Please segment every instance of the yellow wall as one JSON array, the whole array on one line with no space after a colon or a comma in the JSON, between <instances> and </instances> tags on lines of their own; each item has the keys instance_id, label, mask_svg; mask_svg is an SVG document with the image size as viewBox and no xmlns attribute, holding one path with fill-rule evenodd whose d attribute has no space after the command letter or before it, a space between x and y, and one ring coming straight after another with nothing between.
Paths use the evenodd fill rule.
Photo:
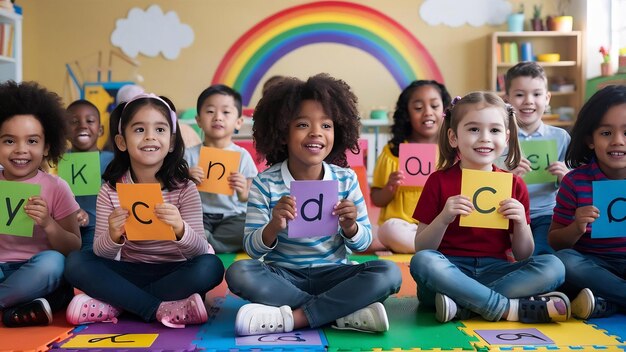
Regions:
<instances>
[{"instance_id":1,"label":"yellow wall","mask_svg":"<svg viewBox=\"0 0 626 352\"><path fill-rule=\"evenodd\" d=\"M103 64L108 65L108 51L119 50L111 45L110 37L117 19L125 18L132 7L146 9L153 4L159 4L164 12L175 11L182 22L191 26L195 35L193 45L183 49L177 60L171 61L159 56L152 58L140 54L136 59L142 65L135 71L145 79L141 84L150 91L171 97L179 110L195 106L195 100L200 91L208 86L220 60L235 40L259 21L285 8L310 1L206 0L153 1L97 0L18 0L24 11L23 59L25 80L35 80L69 100L65 64L78 60L84 73L93 81L99 52L103 52ZM378 9L404 26L425 46L437 63L452 95L460 95L472 90L487 89L487 66L488 36L492 31L505 30L505 25L476 27L467 25L455 28L444 26L429 26L419 16L420 1L408 0L378 1L354 1ZM302 48L287 55L277 62L266 75L285 74L304 78L318 72L327 72L348 82L353 88L360 100L361 113L368 117L370 108L382 106L392 109L400 90L391 76L376 59L356 49L334 44L318 44ZM121 60L114 59L113 78L117 80L134 80L133 69ZM545 0L544 15L554 7L553 2ZM527 1L526 14L530 16L533 3ZM253 104L259 99L259 86L252 99Z\"/></svg>"}]
</instances>

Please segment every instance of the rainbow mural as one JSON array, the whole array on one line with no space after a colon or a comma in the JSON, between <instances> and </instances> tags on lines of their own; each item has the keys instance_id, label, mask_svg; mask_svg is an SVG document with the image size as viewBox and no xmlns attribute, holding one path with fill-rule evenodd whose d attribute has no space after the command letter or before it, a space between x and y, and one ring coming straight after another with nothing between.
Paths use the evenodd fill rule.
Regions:
<instances>
[{"instance_id":1,"label":"rainbow mural","mask_svg":"<svg viewBox=\"0 0 626 352\"><path fill-rule=\"evenodd\" d=\"M213 84L221 83L229 85L241 93L244 106L248 105L255 89L264 75L278 60L292 51L304 46L317 43L336 43L358 48L376 58L391 73L401 90L415 79L433 79L443 82L439 68L423 45L405 28L391 18L372 8L350 2L334 1L320 1L289 8L275 14L258 23L239 38L230 48L220 63L212 80Z\"/></svg>"}]
</instances>

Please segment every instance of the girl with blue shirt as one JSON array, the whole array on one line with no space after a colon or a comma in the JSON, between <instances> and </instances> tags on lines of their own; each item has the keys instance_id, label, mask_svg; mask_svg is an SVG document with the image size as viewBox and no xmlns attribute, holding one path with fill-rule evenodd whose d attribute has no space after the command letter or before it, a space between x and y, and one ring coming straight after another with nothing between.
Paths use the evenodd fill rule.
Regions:
<instances>
[{"instance_id":1,"label":"girl with blue shirt","mask_svg":"<svg viewBox=\"0 0 626 352\"><path fill-rule=\"evenodd\" d=\"M320 73L304 82L294 78L285 78L271 87L264 95L255 109L253 132L258 152L264 155L270 167L254 179L249 195L243 247L253 259L234 262L226 272L226 282L233 293L254 303L244 305L237 314L235 330L238 335L249 335L286 332L307 327L316 328L335 321L337 328L373 332L382 332L388 330L388 321L382 301L400 289L401 275L399 268L393 262L378 260L355 265L348 260L350 251L364 251L372 241L371 227L356 175L346 164L345 150L358 148L359 123L356 97L345 82ZM288 238L288 222L294 219L300 202L290 195L290 183L294 180L339 180L339 198L333 210L339 219L336 235L323 237Z\"/></svg>"}]
</instances>

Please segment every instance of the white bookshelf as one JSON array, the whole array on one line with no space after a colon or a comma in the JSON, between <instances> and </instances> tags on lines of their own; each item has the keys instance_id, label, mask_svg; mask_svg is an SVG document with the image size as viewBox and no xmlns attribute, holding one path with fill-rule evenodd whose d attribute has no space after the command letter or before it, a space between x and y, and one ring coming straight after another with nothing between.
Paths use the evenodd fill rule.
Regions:
<instances>
[{"instance_id":1,"label":"white bookshelf","mask_svg":"<svg viewBox=\"0 0 626 352\"><path fill-rule=\"evenodd\" d=\"M0 9L0 23L7 23L13 25L13 56L8 56L0 55L0 83L9 80L14 80L18 82L22 81L22 16L18 14L2 9Z\"/></svg>"}]
</instances>

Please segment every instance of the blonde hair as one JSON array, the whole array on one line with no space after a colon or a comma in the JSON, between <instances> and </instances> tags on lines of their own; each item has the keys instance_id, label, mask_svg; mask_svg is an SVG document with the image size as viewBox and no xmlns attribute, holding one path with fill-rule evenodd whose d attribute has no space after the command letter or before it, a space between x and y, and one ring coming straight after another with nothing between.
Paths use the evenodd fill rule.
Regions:
<instances>
[{"instance_id":1,"label":"blonde hair","mask_svg":"<svg viewBox=\"0 0 626 352\"><path fill-rule=\"evenodd\" d=\"M457 135L458 125L470 109L480 109L488 107L495 107L502 111L502 115L504 120L505 128L509 130L508 153L504 162L508 169L512 170L519 164L522 154L518 138L518 129L514 109L495 93L477 91L479 92L471 92L462 98L458 97L454 99L451 106L445 111L445 115L439 133L438 145L439 149L439 158L437 166L438 169L446 169L452 167L457 160L458 152L457 148L453 148L450 144L448 133L450 129Z\"/></svg>"}]
</instances>

